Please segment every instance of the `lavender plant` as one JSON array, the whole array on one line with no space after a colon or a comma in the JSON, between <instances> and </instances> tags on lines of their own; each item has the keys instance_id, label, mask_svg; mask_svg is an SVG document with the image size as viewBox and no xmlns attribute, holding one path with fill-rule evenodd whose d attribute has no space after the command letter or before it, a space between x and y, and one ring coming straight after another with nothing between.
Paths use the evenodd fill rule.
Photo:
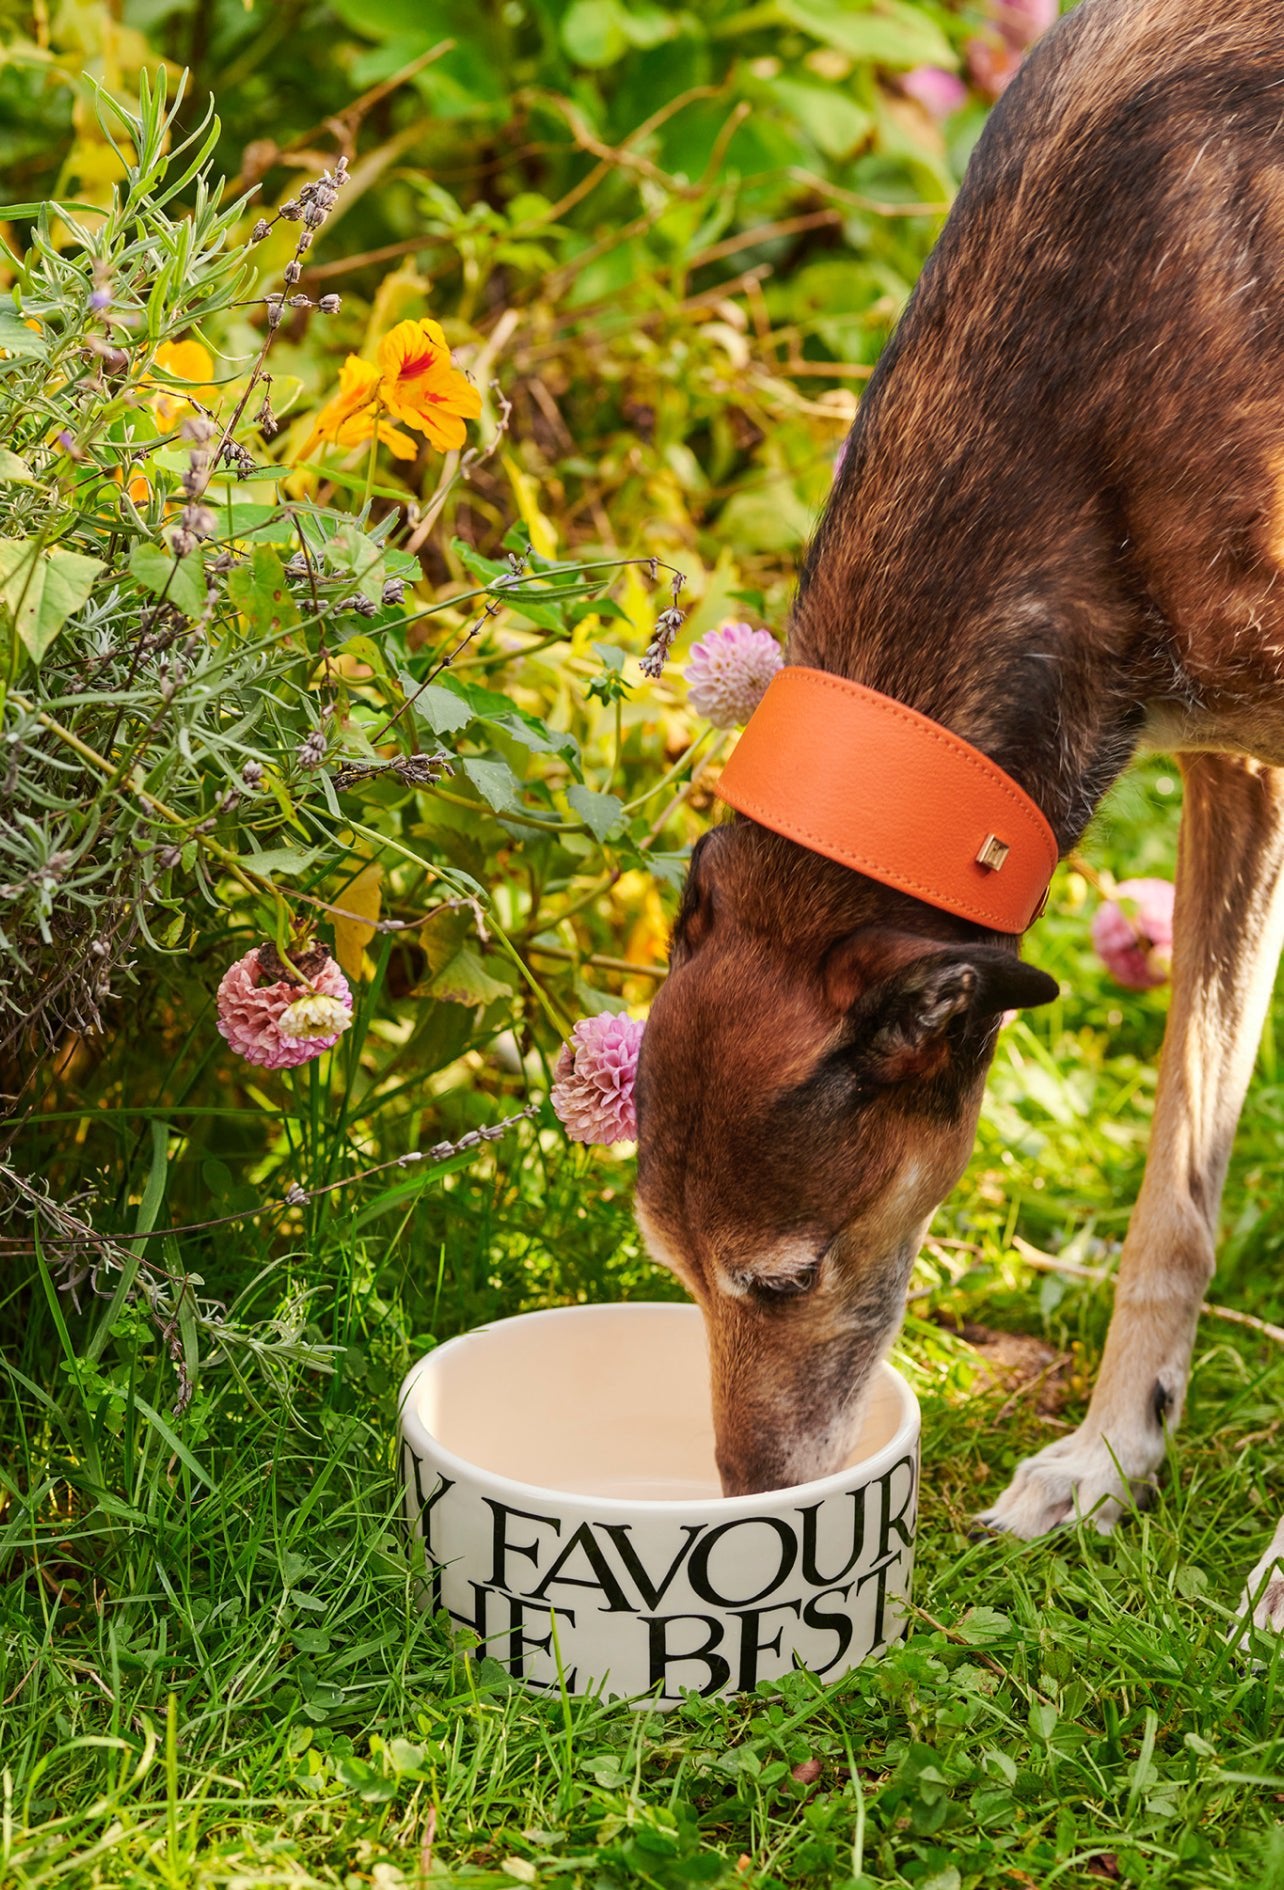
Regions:
<instances>
[{"instance_id":1,"label":"lavender plant","mask_svg":"<svg viewBox=\"0 0 1284 1890\"><path fill-rule=\"evenodd\" d=\"M145 1006L163 976L213 1046L215 1025L244 1064L286 1072L329 1051L356 1018L369 941L397 937L414 950L410 1034L418 1080L472 1045L505 1039L521 1053L538 1043L547 1062L578 1011L618 1008L581 981L593 958L582 915L629 870L663 865L656 843L688 792L707 729L656 780L626 783L627 650L591 638L625 613L604 594L627 567L663 592L639 674L653 686L683 619L681 572L650 557L561 560L535 552L518 524L492 555L457 537L448 552L467 589L426 586L421 562L445 528L453 492L504 436L510 404L492 384L489 415L431 319L398 322L366 358L349 355L336 392L302 430L283 431L273 380L278 339L338 313L338 297L306 293L307 255L347 183L343 156L269 216L226 202L208 167L219 124L211 113L185 138L162 71L142 85L136 114L97 91L95 108L125 172L105 212L74 203L8 206L14 287L0 320L0 775L0 1073L11 1120L5 1143L52 1078L51 1050L95 1038L110 1059L126 990ZM0 1158L12 1250L42 1254L58 1287L108 1301L102 1335L128 1306L144 1315L173 1362L184 1407L198 1351L231 1357L226 1315L185 1263L182 1239L224 1219L190 1211L177 1225L103 1232L104 1207L65 1158L52 1187ZM258 1219L302 1208L384 1166L366 1137L340 1177L294 1174L283 1143L256 1180ZM401 462L420 451L408 428L445 457L426 501L377 480L381 451ZM518 1115L429 1143L432 1162L469 1153L531 1113L529 1093ZM531 657L561 667L559 726L530 707ZM363 1009L340 1084L388 1068ZM255 250L281 222L298 232L276 282L257 281ZM296 1360L303 1341L290 1315L282 1357ZM442 1008L463 1015L466 1028L431 1031ZM490 437L464 447L475 417Z\"/></svg>"},{"instance_id":2,"label":"lavender plant","mask_svg":"<svg viewBox=\"0 0 1284 1890\"><path fill-rule=\"evenodd\" d=\"M262 321L258 352L215 378L208 336L251 289L252 249L278 218L260 217L245 245L234 242L245 204L224 205L205 163L219 127L212 114L184 141L161 73L143 88L137 117L100 93L98 113L128 169L105 216L92 220L79 205L10 206L7 216L35 213L9 308L0 311L0 637L3 649L3 782L9 815L0 834L0 945L8 971L0 995L0 1055L32 1040L101 1029L105 1007L146 957L190 951L199 913L249 901L285 958L333 903L308 888L350 846L352 794L373 784L430 793L455 764L434 738L497 717L474 697L443 692L436 679L502 608L560 628L568 607L599 591L619 560L590 571L512 551L506 561L469 558L484 603L470 628L416 679L408 630L452 602L405 608L420 565L395 536L423 537L405 516L282 496L287 467L272 459L271 350L286 313L333 314L338 297L311 298L299 288L303 259L346 182L343 158L276 213L300 228L282 283L256 298ZM343 390L314 423L313 444L397 441L381 401L415 425L413 374L396 330L362 383L363 409ZM506 764L480 761L466 767L480 820L498 812L537 830L548 818L518 806L519 786ZM574 791L579 775L575 744L512 712L517 741L556 755ZM447 900L484 898L486 888L442 859L410 860ZM602 841L621 802L599 793L565 829ZM670 641L681 613L670 603L661 627ZM355 654L366 672L360 688L348 681Z\"/></svg>"}]
</instances>

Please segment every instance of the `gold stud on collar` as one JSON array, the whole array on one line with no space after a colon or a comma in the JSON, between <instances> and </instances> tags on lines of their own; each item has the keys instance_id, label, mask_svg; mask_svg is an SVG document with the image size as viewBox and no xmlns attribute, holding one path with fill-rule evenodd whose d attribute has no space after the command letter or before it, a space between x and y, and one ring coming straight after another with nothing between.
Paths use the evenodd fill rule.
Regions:
<instances>
[{"instance_id":1,"label":"gold stud on collar","mask_svg":"<svg viewBox=\"0 0 1284 1890\"><path fill-rule=\"evenodd\" d=\"M976 862L985 869L996 872L1002 868L1010 852L1009 846L998 838L995 834L991 833L986 838L976 856Z\"/></svg>"}]
</instances>

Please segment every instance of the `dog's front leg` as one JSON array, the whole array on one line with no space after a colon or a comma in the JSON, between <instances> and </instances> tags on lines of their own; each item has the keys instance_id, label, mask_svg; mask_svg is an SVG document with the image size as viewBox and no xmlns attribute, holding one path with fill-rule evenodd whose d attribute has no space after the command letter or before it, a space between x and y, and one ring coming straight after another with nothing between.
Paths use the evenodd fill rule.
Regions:
<instances>
[{"instance_id":1,"label":"dog's front leg","mask_svg":"<svg viewBox=\"0 0 1284 1890\"><path fill-rule=\"evenodd\" d=\"M1080 1428L1020 1465L1010 1486L980 1521L991 1527L1032 1538L1075 1516L1091 1514L1100 1530L1112 1528L1129 1493L1136 1497L1150 1485L1164 1456L1164 1433L1180 1419L1199 1309L1211 1274L1219 1203L1231 1144L1251 1072L1284 936L1284 772L1236 757L1201 753L1182 757L1185 791L1177 876L1172 997L1146 1172L1121 1257L1114 1313L1089 1410Z\"/></svg>"}]
</instances>

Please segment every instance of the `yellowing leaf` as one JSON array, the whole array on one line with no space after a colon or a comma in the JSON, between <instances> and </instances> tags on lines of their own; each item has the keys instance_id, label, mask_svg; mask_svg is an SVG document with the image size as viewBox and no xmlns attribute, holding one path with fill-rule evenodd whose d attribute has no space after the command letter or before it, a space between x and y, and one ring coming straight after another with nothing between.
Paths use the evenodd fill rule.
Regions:
<instances>
[{"instance_id":1,"label":"yellowing leaf","mask_svg":"<svg viewBox=\"0 0 1284 1890\"><path fill-rule=\"evenodd\" d=\"M342 909L333 914L336 960L349 979L358 980L364 976L365 948L374 935L381 908L383 868L377 861L370 861L334 896L333 905Z\"/></svg>"},{"instance_id":2,"label":"yellowing leaf","mask_svg":"<svg viewBox=\"0 0 1284 1890\"><path fill-rule=\"evenodd\" d=\"M556 555L557 542L555 529L547 516L540 508L538 500L538 489L533 479L526 474L511 455L502 452L501 457L522 520L529 534L532 550L540 556L550 558Z\"/></svg>"},{"instance_id":3,"label":"yellowing leaf","mask_svg":"<svg viewBox=\"0 0 1284 1890\"><path fill-rule=\"evenodd\" d=\"M34 661L39 663L66 620L86 603L97 575L106 568L101 561L61 549L41 547L35 539L0 540L0 602L7 606L15 620L18 634Z\"/></svg>"}]
</instances>

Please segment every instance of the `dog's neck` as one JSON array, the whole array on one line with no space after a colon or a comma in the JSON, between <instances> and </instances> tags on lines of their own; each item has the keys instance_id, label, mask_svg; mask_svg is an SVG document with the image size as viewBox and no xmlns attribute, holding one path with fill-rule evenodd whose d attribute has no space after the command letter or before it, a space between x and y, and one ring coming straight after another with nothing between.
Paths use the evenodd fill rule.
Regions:
<instances>
[{"instance_id":1,"label":"dog's neck","mask_svg":"<svg viewBox=\"0 0 1284 1890\"><path fill-rule=\"evenodd\" d=\"M852 678L928 715L991 757L1023 786L1048 817L1063 852L1075 844L1103 795L1133 754L1150 706L1179 694L1166 626L1149 593L1122 499L1101 481L1098 454L1072 401L1030 402L1028 387L977 348L952 375L944 370L932 338L943 292L943 244L869 385L824 517L804 570L790 631L789 659Z\"/></svg>"},{"instance_id":2,"label":"dog's neck","mask_svg":"<svg viewBox=\"0 0 1284 1890\"><path fill-rule=\"evenodd\" d=\"M1165 694L1166 677L1138 623L1136 605L1109 580L1110 546L1104 532L1080 525L1061 541L1055 560L1033 554L1039 530L1005 531L980 561L972 549L989 522L984 518L947 536L927 517L916 530L903 516L887 521L876 504L867 508L846 476L839 485L801 591L789 638L790 660L852 678L925 714L991 757L1027 791L1049 819L1063 853L1076 843L1098 803L1136 749L1149 702ZM1064 510L1055 528L1066 533Z\"/></svg>"}]
</instances>

